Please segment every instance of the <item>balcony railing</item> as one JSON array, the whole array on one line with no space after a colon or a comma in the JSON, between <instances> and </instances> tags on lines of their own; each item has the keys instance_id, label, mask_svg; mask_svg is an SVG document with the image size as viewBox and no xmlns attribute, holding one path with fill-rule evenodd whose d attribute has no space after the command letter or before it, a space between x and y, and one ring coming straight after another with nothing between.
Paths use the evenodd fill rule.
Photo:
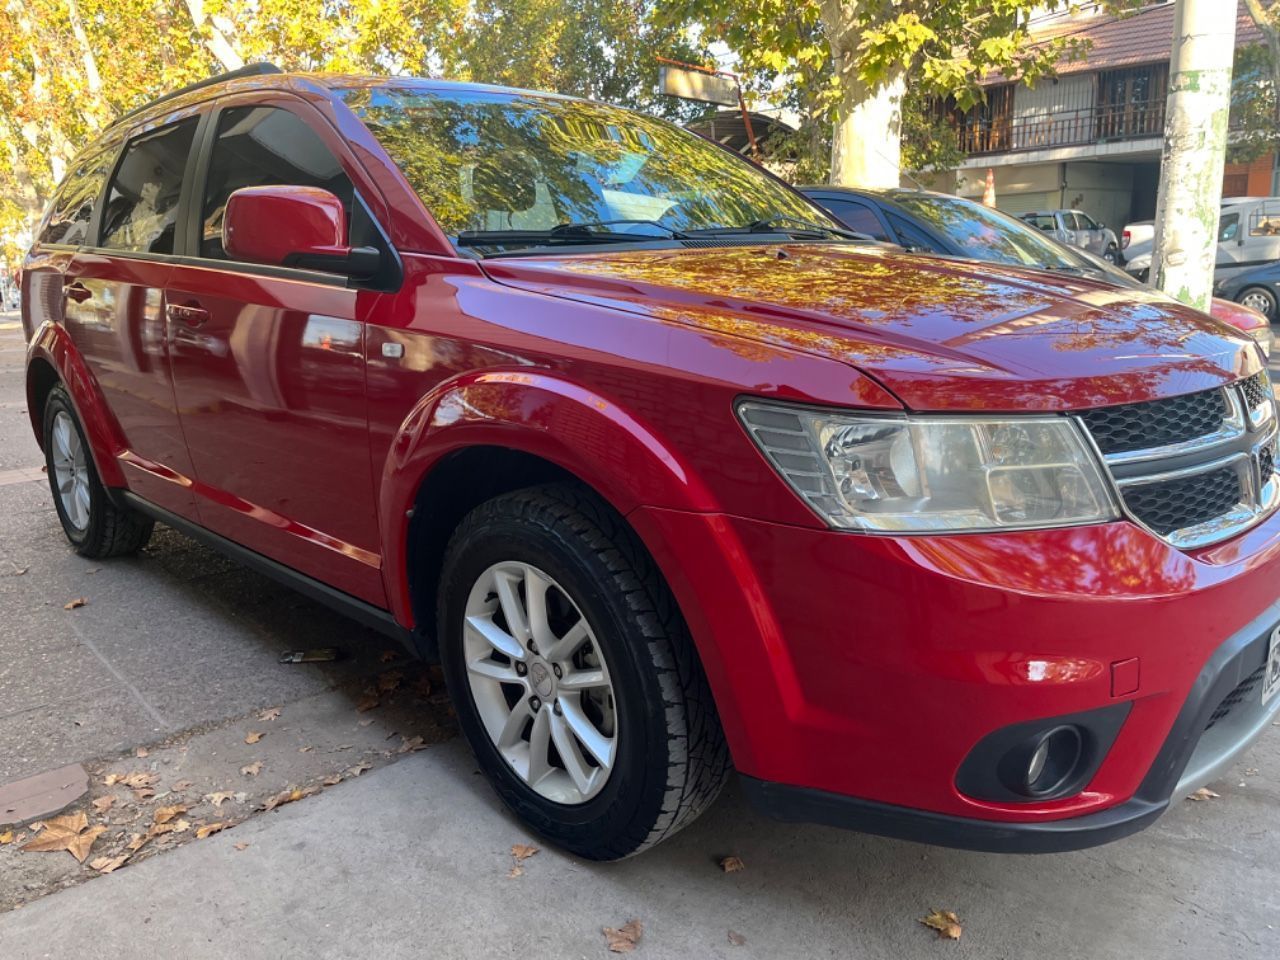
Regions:
<instances>
[{"instance_id":1,"label":"balcony railing","mask_svg":"<svg viewBox=\"0 0 1280 960\"><path fill-rule=\"evenodd\" d=\"M1156 99L991 119L971 114L959 119L957 129L960 148L970 156L1161 137L1164 130L1165 98Z\"/></svg>"}]
</instances>

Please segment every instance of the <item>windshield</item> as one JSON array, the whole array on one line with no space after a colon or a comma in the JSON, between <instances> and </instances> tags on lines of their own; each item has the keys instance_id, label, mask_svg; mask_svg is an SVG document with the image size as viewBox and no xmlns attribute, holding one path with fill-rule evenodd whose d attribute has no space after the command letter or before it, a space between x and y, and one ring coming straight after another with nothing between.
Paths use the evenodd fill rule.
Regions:
<instances>
[{"instance_id":1,"label":"windshield","mask_svg":"<svg viewBox=\"0 0 1280 960\"><path fill-rule=\"evenodd\" d=\"M589 225L580 242L594 231L633 234L637 240L670 238L674 233L779 222L807 222L825 230L839 227L811 203L737 156L665 121L598 103L519 92L487 90L443 90L392 84L341 89L340 95L377 137L443 230L457 245L460 234L479 231L547 231L577 224Z\"/></svg>"},{"instance_id":2,"label":"windshield","mask_svg":"<svg viewBox=\"0 0 1280 960\"><path fill-rule=\"evenodd\" d=\"M963 248L968 255L976 259L1028 266L1062 269L1093 269L1093 265L1075 256L1065 247L1045 237L1040 231L1024 222L982 205L961 199L942 196L902 194L891 197L894 202L933 226Z\"/></svg>"}]
</instances>

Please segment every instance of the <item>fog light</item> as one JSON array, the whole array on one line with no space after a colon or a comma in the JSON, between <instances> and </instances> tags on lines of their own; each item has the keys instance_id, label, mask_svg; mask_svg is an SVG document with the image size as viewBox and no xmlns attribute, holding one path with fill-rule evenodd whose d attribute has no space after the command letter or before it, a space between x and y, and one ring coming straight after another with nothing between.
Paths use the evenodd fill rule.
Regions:
<instances>
[{"instance_id":1,"label":"fog light","mask_svg":"<svg viewBox=\"0 0 1280 960\"><path fill-rule=\"evenodd\" d=\"M1025 769L1024 792L1030 796L1040 796L1053 793L1075 773L1082 753L1082 742L1079 730L1073 726L1059 726L1048 731L1041 736L1031 752Z\"/></svg>"},{"instance_id":2,"label":"fog light","mask_svg":"<svg viewBox=\"0 0 1280 960\"><path fill-rule=\"evenodd\" d=\"M1026 783L1030 785L1034 784L1040 779L1048 759L1049 749L1049 741L1045 738L1037 747L1033 753L1029 764L1026 776Z\"/></svg>"}]
</instances>

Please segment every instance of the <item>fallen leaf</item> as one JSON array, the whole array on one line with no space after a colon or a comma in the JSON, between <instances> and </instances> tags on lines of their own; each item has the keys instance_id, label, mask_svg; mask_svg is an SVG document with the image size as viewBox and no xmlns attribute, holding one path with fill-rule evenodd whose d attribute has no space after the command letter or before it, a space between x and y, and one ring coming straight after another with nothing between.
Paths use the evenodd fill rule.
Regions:
<instances>
[{"instance_id":1,"label":"fallen leaf","mask_svg":"<svg viewBox=\"0 0 1280 960\"><path fill-rule=\"evenodd\" d=\"M192 786L192 780L180 780L172 785L172 790L176 792L182 792L188 789Z\"/></svg>"},{"instance_id":2,"label":"fallen leaf","mask_svg":"<svg viewBox=\"0 0 1280 960\"><path fill-rule=\"evenodd\" d=\"M323 785L328 786L338 785L343 779L341 774L331 774L322 781Z\"/></svg>"},{"instance_id":3,"label":"fallen leaf","mask_svg":"<svg viewBox=\"0 0 1280 960\"><path fill-rule=\"evenodd\" d=\"M416 736L411 738L402 738L402 742L398 750L398 753L415 752L426 748L423 736Z\"/></svg>"},{"instance_id":4,"label":"fallen leaf","mask_svg":"<svg viewBox=\"0 0 1280 960\"><path fill-rule=\"evenodd\" d=\"M252 745L257 743L262 739L263 735L261 732L253 731L247 733L244 739L244 743Z\"/></svg>"},{"instance_id":5,"label":"fallen leaf","mask_svg":"<svg viewBox=\"0 0 1280 960\"><path fill-rule=\"evenodd\" d=\"M83 597L79 597L71 600L64 604L64 610L73 610L85 606L88 602L87 598Z\"/></svg>"},{"instance_id":6,"label":"fallen leaf","mask_svg":"<svg viewBox=\"0 0 1280 960\"><path fill-rule=\"evenodd\" d=\"M138 747L135 751L135 757L140 759L149 757L149 752L146 748L142 747Z\"/></svg>"},{"instance_id":7,"label":"fallen leaf","mask_svg":"<svg viewBox=\"0 0 1280 960\"><path fill-rule=\"evenodd\" d=\"M1188 799L1195 801L1201 801L1220 798L1220 794L1206 787L1202 787L1189 795Z\"/></svg>"},{"instance_id":8,"label":"fallen leaf","mask_svg":"<svg viewBox=\"0 0 1280 960\"><path fill-rule=\"evenodd\" d=\"M242 851L246 849L250 844L246 841L242 841L234 844L234 849L238 851Z\"/></svg>"},{"instance_id":9,"label":"fallen leaf","mask_svg":"<svg viewBox=\"0 0 1280 960\"><path fill-rule=\"evenodd\" d=\"M132 789L139 789L154 786L158 779L158 775L154 773L143 771L137 771L122 776L116 781Z\"/></svg>"},{"instance_id":10,"label":"fallen leaf","mask_svg":"<svg viewBox=\"0 0 1280 960\"><path fill-rule=\"evenodd\" d=\"M139 834L133 834L130 841L126 846L130 851L135 852L147 843L152 838L151 835L144 836Z\"/></svg>"},{"instance_id":11,"label":"fallen leaf","mask_svg":"<svg viewBox=\"0 0 1280 960\"><path fill-rule=\"evenodd\" d=\"M258 720L264 722L269 722L278 719L281 714L281 708L276 707L263 710L258 716Z\"/></svg>"},{"instance_id":12,"label":"fallen leaf","mask_svg":"<svg viewBox=\"0 0 1280 960\"><path fill-rule=\"evenodd\" d=\"M6 845L11 843L14 839L14 832L10 829L0 834L0 845Z\"/></svg>"},{"instance_id":13,"label":"fallen leaf","mask_svg":"<svg viewBox=\"0 0 1280 960\"><path fill-rule=\"evenodd\" d=\"M517 864L511 867L507 875L508 879L516 878L523 875L524 871L522 867Z\"/></svg>"},{"instance_id":14,"label":"fallen leaf","mask_svg":"<svg viewBox=\"0 0 1280 960\"><path fill-rule=\"evenodd\" d=\"M100 873L105 874L109 874L124 864L129 858L129 854L124 854L114 858L106 857L99 857L90 862L89 866Z\"/></svg>"},{"instance_id":15,"label":"fallen leaf","mask_svg":"<svg viewBox=\"0 0 1280 960\"><path fill-rule=\"evenodd\" d=\"M538 847L520 843L512 845L511 854L518 864L538 853L539 849Z\"/></svg>"},{"instance_id":16,"label":"fallen leaf","mask_svg":"<svg viewBox=\"0 0 1280 960\"><path fill-rule=\"evenodd\" d=\"M727 938L729 943L734 946L742 946L746 944L746 937L732 930L727 930Z\"/></svg>"},{"instance_id":17,"label":"fallen leaf","mask_svg":"<svg viewBox=\"0 0 1280 960\"><path fill-rule=\"evenodd\" d=\"M303 746L299 747L297 752L303 754L311 752L315 749L311 746Z\"/></svg>"},{"instance_id":18,"label":"fallen leaf","mask_svg":"<svg viewBox=\"0 0 1280 960\"><path fill-rule=\"evenodd\" d=\"M99 814L104 814L110 810L114 804L116 799L114 795L106 795L93 800L91 804Z\"/></svg>"},{"instance_id":19,"label":"fallen leaf","mask_svg":"<svg viewBox=\"0 0 1280 960\"><path fill-rule=\"evenodd\" d=\"M732 873L741 871L745 869L745 864L742 859L736 856L727 856L720 860L719 865L724 873Z\"/></svg>"},{"instance_id":20,"label":"fallen leaf","mask_svg":"<svg viewBox=\"0 0 1280 960\"><path fill-rule=\"evenodd\" d=\"M145 801L154 797L156 792L155 790L149 787L145 787L141 788L135 788L133 792L135 799L139 801Z\"/></svg>"},{"instance_id":21,"label":"fallen leaf","mask_svg":"<svg viewBox=\"0 0 1280 960\"><path fill-rule=\"evenodd\" d=\"M396 690L400 685L403 678L403 673L399 671L388 671L378 676L377 681L378 691L381 693L387 693Z\"/></svg>"},{"instance_id":22,"label":"fallen leaf","mask_svg":"<svg viewBox=\"0 0 1280 960\"><path fill-rule=\"evenodd\" d=\"M365 718L358 721L358 725L361 727L367 727L375 722L373 718Z\"/></svg>"},{"instance_id":23,"label":"fallen leaf","mask_svg":"<svg viewBox=\"0 0 1280 960\"><path fill-rule=\"evenodd\" d=\"M176 804L174 805L157 808L154 812L153 819L156 824L165 824L189 810L186 804Z\"/></svg>"},{"instance_id":24,"label":"fallen leaf","mask_svg":"<svg viewBox=\"0 0 1280 960\"><path fill-rule=\"evenodd\" d=\"M231 791L218 791L205 795L204 799L208 800L216 808L220 808L222 803L233 798L235 794Z\"/></svg>"},{"instance_id":25,"label":"fallen leaf","mask_svg":"<svg viewBox=\"0 0 1280 960\"><path fill-rule=\"evenodd\" d=\"M431 693L433 689L432 679L429 675L424 673L419 676L415 682L413 689L416 695L422 698L428 697Z\"/></svg>"},{"instance_id":26,"label":"fallen leaf","mask_svg":"<svg viewBox=\"0 0 1280 960\"><path fill-rule=\"evenodd\" d=\"M962 931L961 923L956 913L952 911L942 911L934 909L926 917L919 919L920 923L936 931L940 938L955 940L960 939Z\"/></svg>"},{"instance_id":27,"label":"fallen leaf","mask_svg":"<svg viewBox=\"0 0 1280 960\"><path fill-rule=\"evenodd\" d=\"M603 932L606 939L608 949L615 953L628 953L633 951L642 934L642 923L637 919L632 919L619 928L603 927Z\"/></svg>"},{"instance_id":28,"label":"fallen leaf","mask_svg":"<svg viewBox=\"0 0 1280 960\"><path fill-rule=\"evenodd\" d=\"M388 663L394 661L397 656L396 651L387 649L381 652L378 660L382 663Z\"/></svg>"},{"instance_id":29,"label":"fallen leaf","mask_svg":"<svg viewBox=\"0 0 1280 960\"><path fill-rule=\"evenodd\" d=\"M189 831L191 828L191 823L185 819L180 819L167 826L172 826L172 833L183 833Z\"/></svg>"},{"instance_id":30,"label":"fallen leaf","mask_svg":"<svg viewBox=\"0 0 1280 960\"><path fill-rule=\"evenodd\" d=\"M196 839L204 839L213 834L220 832L231 825L226 822L215 822L196 827Z\"/></svg>"},{"instance_id":31,"label":"fallen leaf","mask_svg":"<svg viewBox=\"0 0 1280 960\"><path fill-rule=\"evenodd\" d=\"M107 775L103 781L104 786L112 786L123 781L125 775L113 773Z\"/></svg>"},{"instance_id":32,"label":"fallen leaf","mask_svg":"<svg viewBox=\"0 0 1280 960\"><path fill-rule=\"evenodd\" d=\"M364 772L372 768L372 764L368 762L361 762L349 768L345 773L346 776L353 777L358 777Z\"/></svg>"},{"instance_id":33,"label":"fallen leaf","mask_svg":"<svg viewBox=\"0 0 1280 960\"><path fill-rule=\"evenodd\" d=\"M266 800L261 808L265 811L270 811L279 806L300 800L317 792L321 789L318 784L305 788L292 787Z\"/></svg>"},{"instance_id":34,"label":"fallen leaf","mask_svg":"<svg viewBox=\"0 0 1280 960\"><path fill-rule=\"evenodd\" d=\"M37 837L23 845L22 850L34 852L50 852L67 851L81 863L87 858L89 851L97 837L108 829L102 825L89 827L86 815L82 810L74 813L44 821L43 828Z\"/></svg>"},{"instance_id":35,"label":"fallen leaf","mask_svg":"<svg viewBox=\"0 0 1280 960\"><path fill-rule=\"evenodd\" d=\"M367 692L356 704L356 708L358 712L367 712L378 707L380 703L379 695L375 692Z\"/></svg>"},{"instance_id":36,"label":"fallen leaf","mask_svg":"<svg viewBox=\"0 0 1280 960\"><path fill-rule=\"evenodd\" d=\"M256 761L252 763L241 767L240 772L242 775L256 777L260 772L263 765L263 761Z\"/></svg>"}]
</instances>

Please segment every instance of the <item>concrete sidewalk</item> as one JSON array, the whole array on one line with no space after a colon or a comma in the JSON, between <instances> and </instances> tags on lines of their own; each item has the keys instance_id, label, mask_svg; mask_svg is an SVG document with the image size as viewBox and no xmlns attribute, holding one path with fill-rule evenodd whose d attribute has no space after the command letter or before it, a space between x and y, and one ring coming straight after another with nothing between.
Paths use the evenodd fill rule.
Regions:
<instances>
[{"instance_id":1,"label":"concrete sidewalk","mask_svg":"<svg viewBox=\"0 0 1280 960\"><path fill-rule=\"evenodd\" d=\"M1144 835L1097 850L1056 856L1006 857L941 850L816 827L779 825L747 811L733 788L709 815L667 844L620 864L583 863L546 848L524 863L524 876L509 878L511 844L536 841L502 810L458 740L216 835L0 916L0 957L11 960L139 955L202 958L607 958L601 928L640 918L645 928L636 956L658 958L1027 958L1270 958L1280 953L1280 876L1271 831L1275 797L1242 790L1211 802L1182 804ZM933 907L956 910L965 923L960 943L940 942L916 921ZM716 864L726 853L742 856L747 869L726 876ZM729 929L747 938L741 947L728 942Z\"/></svg>"}]
</instances>

